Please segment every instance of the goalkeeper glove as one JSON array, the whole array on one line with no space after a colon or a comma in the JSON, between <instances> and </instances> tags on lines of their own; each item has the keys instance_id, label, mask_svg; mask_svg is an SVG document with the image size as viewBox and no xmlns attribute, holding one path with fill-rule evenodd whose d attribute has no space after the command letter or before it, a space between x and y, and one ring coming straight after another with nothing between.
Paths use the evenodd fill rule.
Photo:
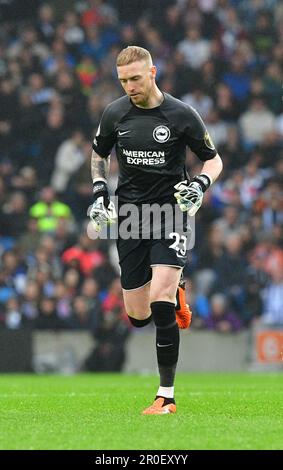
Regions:
<instances>
[{"instance_id":1,"label":"goalkeeper glove","mask_svg":"<svg viewBox=\"0 0 283 470\"><path fill-rule=\"evenodd\" d=\"M98 232L100 231L103 225L115 223L117 218L116 210L114 204L110 199L108 190L107 186L105 182L101 180L94 182L93 187L94 201L89 214L94 226L94 229Z\"/></svg>"},{"instance_id":2,"label":"goalkeeper glove","mask_svg":"<svg viewBox=\"0 0 283 470\"><path fill-rule=\"evenodd\" d=\"M174 195L180 208L183 212L187 211L190 216L194 216L198 210L201 206L203 199L204 192L208 189L212 182L209 176L205 174L203 174L194 177L190 183L186 180L182 181L173 187L178 191Z\"/></svg>"}]
</instances>

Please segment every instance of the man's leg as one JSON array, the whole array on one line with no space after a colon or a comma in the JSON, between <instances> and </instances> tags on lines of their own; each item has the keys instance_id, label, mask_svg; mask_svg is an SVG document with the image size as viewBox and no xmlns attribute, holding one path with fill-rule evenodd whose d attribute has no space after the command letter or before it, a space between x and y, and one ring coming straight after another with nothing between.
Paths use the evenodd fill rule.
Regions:
<instances>
[{"instance_id":1,"label":"man's leg","mask_svg":"<svg viewBox=\"0 0 283 470\"><path fill-rule=\"evenodd\" d=\"M152 267L152 276L150 292L150 302L152 315L156 328L156 346L158 367L160 376L160 385L153 405L145 410L142 414L159 414L174 413L176 409L174 398L174 382L179 350L179 329L176 320L175 305L176 293L181 274L181 268L169 266L160 265Z\"/></svg>"},{"instance_id":2,"label":"man's leg","mask_svg":"<svg viewBox=\"0 0 283 470\"><path fill-rule=\"evenodd\" d=\"M142 327L146 325L151 322L150 296L150 280L146 285L135 289L127 290L123 289L123 295L125 307L126 311L131 322L135 327Z\"/></svg>"},{"instance_id":3,"label":"man's leg","mask_svg":"<svg viewBox=\"0 0 283 470\"><path fill-rule=\"evenodd\" d=\"M123 290L123 296L126 311L131 322L136 327L142 327L151 322L151 314L149 297L151 277L152 276L150 264L149 242L139 239L127 239L129 240L118 239L117 245L121 270L121 282Z\"/></svg>"}]
</instances>

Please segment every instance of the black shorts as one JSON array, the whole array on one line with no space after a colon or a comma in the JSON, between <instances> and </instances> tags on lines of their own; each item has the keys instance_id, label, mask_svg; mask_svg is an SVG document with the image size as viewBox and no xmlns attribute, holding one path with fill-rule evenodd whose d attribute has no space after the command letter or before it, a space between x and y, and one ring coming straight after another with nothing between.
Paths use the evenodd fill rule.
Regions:
<instances>
[{"instance_id":1,"label":"black shorts","mask_svg":"<svg viewBox=\"0 0 283 470\"><path fill-rule=\"evenodd\" d=\"M136 289L145 285L152 279L152 266L159 265L173 266L178 268L182 268L185 266L187 258L187 251L185 255L182 255L170 247L176 242L171 239L169 240L139 240L132 239L126 240L118 239L117 245L121 270L121 282L123 289L127 290Z\"/></svg>"},{"instance_id":2,"label":"black shorts","mask_svg":"<svg viewBox=\"0 0 283 470\"><path fill-rule=\"evenodd\" d=\"M119 262L121 269L121 282L123 289L128 290L137 289L149 283L152 277L152 266L159 265L171 266L179 268L183 268L187 262L188 244L191 233L191 229L188 225L187 217L184 215L181 223L181 227L174 226L172 233L162 232L162 236L158 238L151 237L150 239L138 238L130 238L126 239L118 237L117 242L117 246L119 258ZM124 218L119 217L119 225Z\"/></svg>"}]
</instances>

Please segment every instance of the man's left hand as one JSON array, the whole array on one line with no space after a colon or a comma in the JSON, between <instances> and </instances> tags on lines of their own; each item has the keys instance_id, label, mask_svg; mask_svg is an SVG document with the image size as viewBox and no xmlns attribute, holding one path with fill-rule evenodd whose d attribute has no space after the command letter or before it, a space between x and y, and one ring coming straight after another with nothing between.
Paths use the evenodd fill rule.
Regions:
<instances>
[{"instance_id":1,"label":"man's left hand","mask_svg":"<svg viewBox=\"0 0 283 470\"><path fill-rule=\"evenodd\" d=\"M174 187L177 191L174 195L180 208L183 212L187 211L190 216L194 216L202 204L204 192L207 190L211 183L210 178L206 175L202 174L197 176L190 182L186 180L177 183Z\"/></svg>"}]
</instances>

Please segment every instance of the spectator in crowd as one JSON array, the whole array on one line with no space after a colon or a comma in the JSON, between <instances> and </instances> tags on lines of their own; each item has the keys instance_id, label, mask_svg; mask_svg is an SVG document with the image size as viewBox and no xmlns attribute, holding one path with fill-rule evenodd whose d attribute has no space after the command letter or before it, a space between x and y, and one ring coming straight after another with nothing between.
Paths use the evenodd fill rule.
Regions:
<instances>
[{"instance_id":1,"label":"spectator in crowd","mask_svg":"<svg viewBox=\"0 0 283 470\"><path fill-rule=\"evenodd\" d=\"M54 232L58 223L58 219L64 219L67 223L71 221L72 217L71 210L67 205L60 201L56 199L56 194L52 187L44 187L41 192L39 201L31 207L29 212L31 217L37 219L39 231L44 232Z\"/></svg>"},{"instance_id":2,"label":"spectator in crowd","mask_svg":"<svg viewBox=\"0 0 283 470\"><path fill-rule=\"evenodd\" d=\"M178 50L182 53L186 64L195 69L200 68L209 57L210 51L210 43L201 36L201 32L199 28L195 26L192 26L187 29L185 38L177 45Z\"/></svg>"},{"instance_id":3,"label":"spectator in crowd","mask_svg":"<svg viewBox=\"0 0 283 470\"><path fill-rule=\"evenodd\" d=\"M49 107L46 117L46 126L42 129L40 137L40 154L38 158L38 172L42 186L48 186L54 167L54 162L56 153L60 145L67 137L67 125L64 108L62 106L56 107Z\"/></svg>"},{"instance_id":4,"label":"spectator in crowd","mask_svg":"<svg viewBox=\"0 0 283 470\"><path fill-rule=\"evenodd\" d=\"M58 317L56 309L56 299L49 297L45 297L40 300L39 305L39 314L34 323L34 327L37 329L48 329L55 330L64 328L65 326L64 322Z\"/></svg>"},{"instance_id":5,"label":"spectator in crowd","mask_svg":"<svg viewBox=\"0 0 283 470\"><path fill-rule=\"evenodd\" d=\"M261 320L262 324L269 325L283 325L283 312L282 308L283 288L283 265L272 268L271 279L263 291L262 298L263 296L263 312Z\"/></svg>"},{"instance_id":6,"label":"spectator in crowd","mask_svg":"<svg viewBox=\"0 0 283 470\"><path fill-rule=\"evenodd\" d=\"M232 308L240 315L244 307L245 299L244 294L245 290L246 268L246 263L242 255L242 249L243 247L241 235L237 234L230 234L226 239L224 243L225 250L222 256L214 267L217 276L214 288L216 290L224 290L230 302Z\"/></svg>"},{"instance_id":7,"label":"spectator in crowd","mask_svg":"<svg viewBox=\"0 0 283 470\"><path fill-rule=\"evenodd\" d=\"M112 283L108 295L102 304L102 314L99 322L94 330L94 334L97 344L90 356L86 359L85 366L87 370L98 371L114 371L118 372L122 370L126 357L126 353L125 348L127 339L131 330L131 326L126 314L124 307L120 279L116 278Z\"/></svg>"},{"instance_id":8,"label":"spectator in crowd","mask_svg":"<svg viewBox=\"0 0 283 470\"><path fill-rule=\"evenodd\" d=\"M58 149L55 158L55 162L54 169L53 173L51 177L51 184L55 191L59 194L67 192L69 182L71 177L79 170L84 161L84 156L82 150L84 139L83 133L79 130L75 130L72 134L70 138L62 143Z\"/></svg>"},{"instance_id":9,"label":"spectator in crowd","mask_svg":"<svg viewBox=\"0 0 283 470\"><path fill-rule=\"evenodd\" d=\"M25 290L21 298L21 309L23 317L28 324L32 324L34 320L38 317L39 311L38 304L41 296L41 292L39 284L34 280L29 280L26 285Z\"/></svg>"},{"instance_id":10,"label":"spectator in crowd","mask_svg":"<svg viewBox=\"0 0 283 470\"><path fill-rule=\"evenodd\" d=\"M204 327L223 333L228 333L235 332L241 329L242 325L241 321L236 314L232 311L228 304L227 299L224 294L216 293L211 297L210 302L211 310L208 317L204 322Z\"/></svg>"},{"instance_id":11,"label":"spectator in crowd","mask_svg":"<svg viewBox=\"0 0 283 470\"><path fill-rule=\"evenodd\" d=\"M93 331L95 324L95 315L98 313L94 309L90 308L89 304L86 298L83 295L75 297L72 307L73 312L72 316L69 321L69 324L71 328L79 330L86 330Z\"/></svg>"},{"instance_id":12,"label":"spectator in crowd","mask_svg":"<svg viewBox=\"0 0 283 470\"><path fill-rule=\"evenodd\" d=\"M7 302L6 306L5 319L5 324L8 329L17 329L23 326L21 309L20 308L20 304L18 299L14 297L11 297Z\"/></svg>"},{"instance_id":13,"label":"spectator in crowd","mask_svg":"<svg viewBox=\"0 0 283 470\"><path fill-rule=\"evenodd\" d=\"M58 279L55 283L54 290L54 296L56 300L56 307L57 313L59 318L64 319L62 320L67 320L71 317L72 313L72 297L68 292L67 287L63 281ZM66 325L68 322L66 321Z\"/></svg>"},{"instance_id":14,"label":"spectator in crowd","mask_svg":"<svg viewBox=\"0 0 283 470\"><path fill-rule=\"evenodd\" d=\"M209 96L205 95L201 87L196 87L189 93L185 95L181 98L185 103L191 106L196 109L203 118L204 119L206 119L213 107L213 101Z\"/></svg>"},{"instance_id":15,"label":"spectator in crowd","mask_svg":"<svg viewBox=\"0 0 283 470\"><path fill-rule=\"evenodd\" d=\"M10 197L0 210L0 221L1 231L2 235L14 238L17 238L26 231L27 227L28 214L27 213L27 201L24 193L19 191L15 191L10 193Z\"/></svg>"},{"instance_id":16,"label":"spectator in crowd","mask_svg":"<svg viewBox=\"0 0 283 470\"><path fill-rule=\"evenodd\" d=\"M252 99L249 107L242 115L239 122L244 144L248 149L253 148L258 144L262 143L269 133L275 130L275 117L273 113L266 106L264 102L263 98L258 96L253 98Z\"/></svg>"},{"instance_id":17,"label":"spectator in crowd","mask_svg":"<svg viewBox=\"0 0 283 470\"><path fill-rule=\"evenodd\" d=\"M33 218L29 218L27 221L26 227L26 231L19 237L18 245L20 250L26 258L27 258L34 253L34 252L38 247L40 243L41 237L41 235L38 229L38 224L37 220Z\"/></svg>"},{"instance_id":18,"label":"spectator in crowd","mask_svg":"<svg viewBox=\"0 0 283 470\"><path fill-rule=\"evenodd\" d=\"M77 262L77 265L83 275L89 275L94 269L102 264L105 260L105 256L99 248L100 240L91 240L86 233L82 233L79 238L78 243L64 251L62 255L62 260L64 264L69 265L73 265L73 262Z\"/></svg>"}]
</instances>

